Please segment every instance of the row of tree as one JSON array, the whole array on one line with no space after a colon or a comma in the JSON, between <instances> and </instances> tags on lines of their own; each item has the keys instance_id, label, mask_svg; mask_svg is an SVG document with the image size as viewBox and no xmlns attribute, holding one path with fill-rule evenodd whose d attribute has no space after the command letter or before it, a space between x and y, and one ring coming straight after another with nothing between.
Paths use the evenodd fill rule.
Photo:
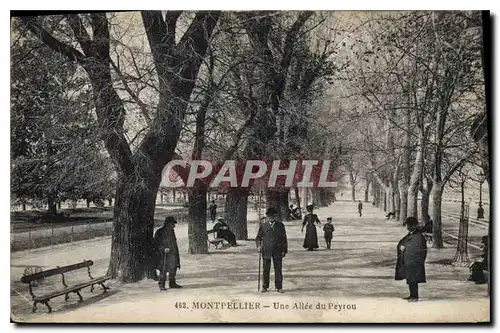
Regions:
<instances>
[{"instance_id":1,"label":"row of tree","mask_svg":"<svg viewBox=\"0 0 500 333\"><path fill-rule=\"evenodd\" d=\"M14 169L21 189L15 196L54 198L85 197L115 187L114 223L109 274L125 281L137 281L149 273L156 197L161 186L164 166L173 159L185 159L189 167L176 167L175 172L186 182L190 168L201 168L193 161L203 159L222 164L226 160L296 160L313 159L332 160L330 170L339 180L345 173L353 185L364 177L367 189L371 185L375 201L382 199L388 210L397 212L399 220L417 214L417 193L422 192L422 218L427 218L429 197L432 193L435 246L442 246L440 205L443 188L455 172L478 152L469 130L473 117L484 107L484 83L481 58L482 45L480 15L464 12L416 12L349 15L318 12L221 12L143 11L139 13L109 13L73 14L42 17L22 17L16 21L20 59L12 62L13 80L20 84L13 93L13 136L17 152L13 152ZM299 189L285 186L269 188L256 183L250 188L226 188L226 220L239 239L246 239L248 198L251 192L264 191L267 204L278 208L283 216L287 208L290 189L299 197ZM189 191L189 250L190 254L207 253L206 215L208 185L198 179ZM312 201L327 204L328 191L314 189ZM28 57L33 63L33 73L39 73L33 82L26 67L18 64ZM43 188L43 193L34 195L35 188ZM39 156L45 158L41 165L36 164ZM37 168L36 178L29 172Z\"/></svg>"}]
</instances>

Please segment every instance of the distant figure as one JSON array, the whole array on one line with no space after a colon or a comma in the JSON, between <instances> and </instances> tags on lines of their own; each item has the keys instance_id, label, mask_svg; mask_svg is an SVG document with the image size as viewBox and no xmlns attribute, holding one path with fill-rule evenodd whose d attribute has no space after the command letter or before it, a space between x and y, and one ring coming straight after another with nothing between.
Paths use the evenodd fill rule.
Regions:
<instances>
[{"instance_id":1,"label":"distant figure","mask_svg":"<svg viewBox=\"0 0 500 333\"><path fill-rule=\"evenodd\" d=\"M409 284L410 296L403 298L410 302L414 302L418 301L418 283L426 283L425 265L425 261L427 253L427 247L425 238L417 228L418 220L414 217L408 217L406 223L409 233L398 242L397 249L397 260L395 276L396 281L406 279L408 286Z\"/></svg>"},{"instance_id":2,"label":"distant figure","mask_svg":"<svg viewBox=\"0 0 500 333\"><path fill-rule=\"evenodd\" d=\"M219 218L217 223L213 226L213 230L218 233L216 234L217 238L221 238L227 240L230 245L233 246L237 246L235 234L232 232L227 224L224 219L220 218Z\"/></svg>"},{"instance_id":3,"label":"distant figure","mask_svg":"<svg viewBox=\"0 0 500 333\"><path fill-rule=\"evenodd\" d=\"M160 271L160 275L158 284L161 291L166 291L165 285L167 272L168 272L169 284L169 288L179 288L183 287L176 283L176 273L177 269L180 269L180 259L178 247L174 229L177 222L173 217L169 216L165 218L164 226L157 230L154 235L154 243L157 249L156 260L156 268Z\"/></svg>"},{"instance_id":4,"label":"distant figure","mask_svg":"<svg viewBox=\"0 0 500 333\"><path fill-rule=\"evenodd\" d=\"M298 206L297 208L296 206L295 209L292 203L290 206L290 216L291 220L300 220L301 218L299 210Z\"/></svg>"},{"instance_id":5,"label":"distant figure","mask_svg":"<svg viewBox=\"0 0 500 333\"><path fill-rule=\"evenodd\" d=\"M484 207L483 209L482 204L480 201L479 206L477 210L477 218L480 219L484 218Z\"/></svg>"},{"instance_id":6,"label":"distant figure","mask_svg":"<svg viewBox=\"0 0 500 333\"><path fill-rule=\"evenodd\" d=\"M489 242L488 240L488 236L483 236L481 240L482 246L482 261L477 261L473 263L470 267L471 274L467 281L472 281L478 284L482 284L487 283L487 280L484 271L489 271L488 260L488 246Z\"/></svg>"},{"instance_id":7,"label":"distant figure","mask_svg":"<svg viewBox=\"0 0 500 333\"><path fill-rule=\"evenodd\" d=\"M361 200L359 200L358 207L359 216L361 217L362 215L363 204L362 204Z\"/></svg>"},{"instance_id":8,"label":"distant figure","mask_svg":"<svg viewBox=\"0 0 500 333\"><path fill-rule=\"evenodd\" d=\"M427 215L427 218L426 223L422 230L422 232L427 233L433 233L433 222L429 215Z\"/></svg>"},{"instance_id":9,"label":"distant figure","mask_svg":"<svg viewBox=\"0 0 500 333\"><path fill-rule=\"evenodd\" d=\"M283 293L282 259L287 255L287 237L284 224L279 221L276 209L272 208L268 208L266 212L267 220L260 225L256 238L257 249L263 260L263 281L262 292L267 292L269 287L271 260L272 258L275 274L275 287L278 293Z\"/></svg>"},{"instance_id":10,"label":"distant figure","mask_svg":"<svg viewBox=\"0 0 500 333\"><path fill-rule=\"evenodd\" d=\"M306 233L303 245L304 249L305 248L309 251L313 251L314 249L319 248L316 228L315 223L321 224L321 223L317 215L313 213L313 205L307 205L306 209L308 213L305 217L303 221L301 232L303 232L305 225L306 227Z\"/></svg>"},{"instance_id":11,"label":"distant figure","mask_svg":"<svg viewBox=\"0 0 500 333\"><path fill-rule=\"evenodd\" d=\"M324 232L324 236L328 251L329 250L331 249L331 246L332 234L335 229L332 223L332 218L330 217L327 218L327 223L325 224L323 228Z\"/></svg>"},{"instance_id":12,"label":"distant figure","mask_svg":"<svg viewBox=\"0 0 500 333\"><path fill-rule=\"evenodd\" d=\"M216 205L214 200L212 200L212 202L209 208L211 220L212 220L212 223L214 223L216 218L217 210L217 205Z\"/></svg>"}]
</instances>

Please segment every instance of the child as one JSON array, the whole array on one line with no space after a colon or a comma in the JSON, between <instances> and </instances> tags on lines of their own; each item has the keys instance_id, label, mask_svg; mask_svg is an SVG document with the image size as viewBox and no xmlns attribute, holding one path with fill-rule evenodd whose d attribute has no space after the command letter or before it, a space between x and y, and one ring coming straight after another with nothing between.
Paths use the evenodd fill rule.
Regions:
<instances>
[{"instance_id":1,"label":"child","mask_svg":"<svg viewBox=\"0 0 500 333\"><path fill-rule=\"evenodd\" d=\"M324 236L326 243L328 251L329 249L330 251L331 247L332 234L335 229L331 222L332 222L332 218L330 217L327 218L327 222L325 225L323 229L324 231Z\"/></svg>"}]
</instances>

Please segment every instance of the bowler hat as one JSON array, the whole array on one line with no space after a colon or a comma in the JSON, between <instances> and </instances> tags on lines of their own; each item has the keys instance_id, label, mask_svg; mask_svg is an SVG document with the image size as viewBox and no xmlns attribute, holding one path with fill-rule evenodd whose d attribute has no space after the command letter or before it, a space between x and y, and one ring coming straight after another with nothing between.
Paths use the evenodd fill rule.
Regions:
<instances>
[{"instance_id":1,"label":"bowler hat","mask_svg":"<svg viewBox=\"0 0 500 333\"><path fill-rule=\"evenodd\" d=\"M267 209L266 214L267 215L277 215L277 210L275 208L271 207Z\"/></svg>"},{"instance_id":2,"label":"bowler hat","mask_svg":"<svg viewBox=\"0 0 500 333\"><path fill-rule=\"evenodd\" d=\"M168 216L165 218L165 222L163 223L167 224L169 223L176 224L177 222L174 217L170 216Z\"/></svg>"},{"instance_id":3,"label":"bowler hat","mask_svg":"<svg viewBox=\"0 0 500 333\"><path fill-rule=\"evenodd\" d=\"M315 205L307 205L306 208L308 210L313 210L314 206Z\"/></svg>"},{"instance_id":4,"label":"bowler hat","mask_svg":"<svg viewBox=\"0 0 500 333\"><path fill-rule=\"evenodd\" d=\"M418 225L418 221L417 218L413 217L408 217L406 221L406 224L409 225Z\"/></svg>"}]
</instances>

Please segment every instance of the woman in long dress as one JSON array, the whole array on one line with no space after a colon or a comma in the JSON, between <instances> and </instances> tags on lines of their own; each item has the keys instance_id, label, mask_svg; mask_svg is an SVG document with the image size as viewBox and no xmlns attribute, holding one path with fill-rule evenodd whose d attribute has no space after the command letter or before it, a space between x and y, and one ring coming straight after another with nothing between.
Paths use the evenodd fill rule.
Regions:
<instances>
[{"instance_id":1,"label":"woman in long dress","mask_svg":"<svg viewBox=\"0 0 500 333\"><path fill-rule=\"evenodd\" d=\"M302 226L302 233L306 226L306 233L303 245L304 249L305 247L308 251L312 251L315 249L319 248L318 241L317 232L316 228L315 223L321 224L321 223L317 215L313 213L313 205L307 205L306 209L308 213L305 217Z\"/></svg>"}]
</instances>

